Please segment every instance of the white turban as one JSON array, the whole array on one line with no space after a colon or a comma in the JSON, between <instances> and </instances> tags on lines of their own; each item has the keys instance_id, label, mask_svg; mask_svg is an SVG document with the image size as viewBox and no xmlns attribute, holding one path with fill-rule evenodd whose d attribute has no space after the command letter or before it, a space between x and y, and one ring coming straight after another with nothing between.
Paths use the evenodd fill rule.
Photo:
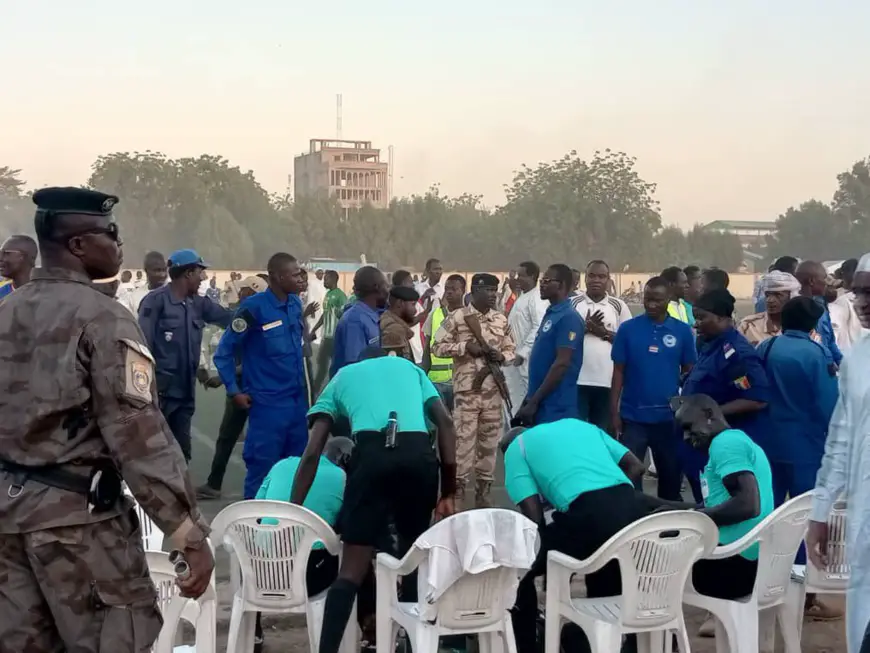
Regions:
<instances>
[{"instance_id":1,"label":"white turban","mask_svg":"<svg viewBox=\"0 0 870 653\"><path fill-rule=\"evenodd\" d=\"M797 296L801 289L801 285L794 275L785 272L774 270L763 277L762 282L762 290L765 292L789 292L792 298Z\"/></svg>"},{"instance_id":2,"label":"white turban","mask_svg":"<svg viewBox=\"0 0 870 653\"><path fill-rule=\"evenodd\" d=\"M859 261L856 272L870 272L870 253L868 253L863 255Z\"/></svg>"}]
</instances>

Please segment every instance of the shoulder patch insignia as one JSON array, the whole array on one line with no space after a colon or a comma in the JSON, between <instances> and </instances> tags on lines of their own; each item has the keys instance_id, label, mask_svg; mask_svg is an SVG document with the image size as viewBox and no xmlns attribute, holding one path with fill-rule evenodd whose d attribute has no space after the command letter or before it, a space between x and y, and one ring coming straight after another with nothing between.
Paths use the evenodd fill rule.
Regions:
<instances>
[{"instance_id":1,"label":"shoulder patch insignia","mask_svg":"<svg viewBox=\"0 0 870 653\"><path fill-rule=\"evenodd\" d=\"M231 325L232 331L239 334L243 333L247 330L248 326L247 322L244 318L238 317L233 319Z\"/></svg>"},{"instance_id":2,"label":"shoulder patch insignia","mask_svg":"<svg viewBox=\"0 0 870 653\"><path fill-rule=\"evenodd\" d=\"M574 341L576 338L576 332L572 331L570 331L568 335L569 342L570 341Z\"/></svg>"}]
</instances>

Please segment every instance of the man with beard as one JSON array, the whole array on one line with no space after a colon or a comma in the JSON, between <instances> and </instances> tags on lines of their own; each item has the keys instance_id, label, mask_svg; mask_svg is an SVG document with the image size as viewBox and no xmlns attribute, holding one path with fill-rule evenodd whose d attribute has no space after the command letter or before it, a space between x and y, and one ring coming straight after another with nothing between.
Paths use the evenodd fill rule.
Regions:
<instances>
[{"instance_id":1,"label":"man with beard","mask_svg":"<svg viewBox=\"0 0 870 653\"><path fill-rule=\"evenodd\" d=\"M283 458L301 455L307 441L306 414L308 407L308 385L305 373L303 348L304 320L302 303L298 295L303 286L302 271L294 257L285 253L276 253L268 261L269 288L242 301L233 317L231 326L222 336L214 361L228 396L238 406L249 410L248 430L243 451L247 472L244 484L244 499L254 498L264 479L273 465ZM242 383L238 383L236 373L237 355L242 359Z\"/></svg>"},{"instance_id":2,"label":"man with beard","mask_svg":"<svg viewBox=\"0 0 870 653\"><path fill-rule=\"evenodd\" d=\"M146 254L143 265L146 276L146 282L142 284L135 284L130 290L120 292L117 299L134 314L138 317L140 305L145 296L152 291L164 286L167 279L167 265L164 257L160 252L152 251Z\"/></svg>"},{"instance_id":3,"label":"man with beard","mask_svg":"<svg viewBox=\"0 0 870 653\"><path fill-rule=\"evenodd\" d=\"M27 235L14 235L7 239L0 248L0 275L6 279L0 287L0 300L13 292L29 281L38 253L36 242Z\"/></svg>"},{"instance_id":4,"label":"man with beard","mask_svg":"<svg viewBox=\"0 0 870 653\"><path fill-rule=\"evenodd\" d=\"M148 294L142 301L139 308L139 324L156 361L157 386L161 409L187 460L191 459L191 422L195 409L196 373L200 363L204 323L213 324L225 328L231 323L232 313L225 308L198 294L207 266L197 252L190 248L172 253L169 260L170 283Z\"/></svg>"},{"instance_id":5,"label":"man with beard","mask_svg":"<svg viewBox=\"0 0 870 653\"><path fill-rule=\"evenodd\" d=\"M210 529L198 510L182 455L156 405L153 358L131 313L93 287L93 280L115 277L122 262L121 239L111 211L119 198L80 188L49 188L34 192L35 228L44 267L34 271L33 280L5 300L0 315L0 446L3 490L0 494L0 574L5 588L0 599L0 652L63 651L137 653L151 649L162 625L155 588L149 576L139 525L121 488L122 479L147 514L168 537L171 548L181 550L191 574L177 582L184 597L197 598L207 589L215 566L207 538Z\"/></svg>"},{"instance_id":6,"label":"man with beard","mask_svg":"<svg viewBox=\"0 0 870 653\"><path fill-rule=\"evenodd\" d=\"M787 273L778 271L772 271L763 277L761 291L764 298L765 311L743 318L739 323L737 329L753 346L757 346L761 343L782 333L782 311L785 304L792 298L798 296L800 289L800 284L795 277Z\"/></svg>"},{"instance_id":7,"label":"man with beard","mask_svg":"<svg viewBox=\"0 0 870 653\"><path fill-rule=\"evenodd\" d=\"M830 423L822 465L816 480L810 524L806 540L808 554L817 568L824 569L828 561L828 518L834 502L845 492L848 508L847 531L847 554L850 567L850 580L846 604L848 651L853 653L870 651L870 550L865 539L870 528L870 464L867 453L870 436L870 379L866 371L870 368L870 338L865 337L854 345L840 370L839 381L839 398ZM852 284L852 291L855 295L855 310L864 328L870 328L870 252L859 260Z\"/></svg>"},{"instance_id":8,"label":"man with beard","mask_svg":"<svg viewBox=\"0 0 870 653\"><path fill-rule=\"evenodd\" d=\"M420 297L415 289L403 286L394 286L390 291L389 307L382 314L379 321L380 329L381 347L389 353L393 353L415 363L410 341L413 336L411 325L415 323L417 308Z\"/></svg>"}]
</instances>

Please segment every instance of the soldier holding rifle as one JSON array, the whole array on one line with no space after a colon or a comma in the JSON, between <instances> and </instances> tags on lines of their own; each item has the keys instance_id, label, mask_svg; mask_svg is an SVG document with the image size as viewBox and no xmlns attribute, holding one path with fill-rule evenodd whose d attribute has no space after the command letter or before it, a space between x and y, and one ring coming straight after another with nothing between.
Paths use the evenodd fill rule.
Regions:
<instances>
[{"instance_id":1,"label":"soldier holding rifle","mask_svg":"<svg viewBox=\"0 0 870 653\"><path fill-rule=\"evenodd\" d=\"M490 493L496 462L497 447L504 425L505 405L511 405L501 367L515 359L515 345L506 317L495 310L499 281L493 274L479 273L472 276L470 305L454 312L444 319L434 339L431 350L436 357L453 358L454 422L456 428L457 496L459 507L463 503L472 467L476 474L475 507L490 507Z\"/></svg>"}]
</instances>

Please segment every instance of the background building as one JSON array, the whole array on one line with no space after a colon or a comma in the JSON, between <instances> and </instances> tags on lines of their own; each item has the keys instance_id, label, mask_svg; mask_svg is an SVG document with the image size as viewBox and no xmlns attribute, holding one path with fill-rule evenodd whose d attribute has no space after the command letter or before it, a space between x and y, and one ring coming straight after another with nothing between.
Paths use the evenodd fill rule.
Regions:
<instances>
[{"instance_id":1,"label":"background building","mask_svg":"<svg viewBox=\"0 0 870 653\"><path fill-rule=\"evenodd\" d=\"M302 154L294 158L294 194L296 198L324 193L336 197L343 208L357 208L369 203L376 208L386 208L390 201L389 176L389 163L381 161L381 150L373 147L370 141L311 139L309 153Z\"/></svg>"},{"instance_id":2,"label":"background building","mask_svg":"<svg viewBox=\"0 0 870 653\"><path fill-rule=\"evenodd\" d=\"M767 236L772 236L776 229L776 223L771 221L762 221L718 220L705 225L704 230L732 234L737 236L744 248L759 250L765 246Z\"/></svg>"}]
</instances>

